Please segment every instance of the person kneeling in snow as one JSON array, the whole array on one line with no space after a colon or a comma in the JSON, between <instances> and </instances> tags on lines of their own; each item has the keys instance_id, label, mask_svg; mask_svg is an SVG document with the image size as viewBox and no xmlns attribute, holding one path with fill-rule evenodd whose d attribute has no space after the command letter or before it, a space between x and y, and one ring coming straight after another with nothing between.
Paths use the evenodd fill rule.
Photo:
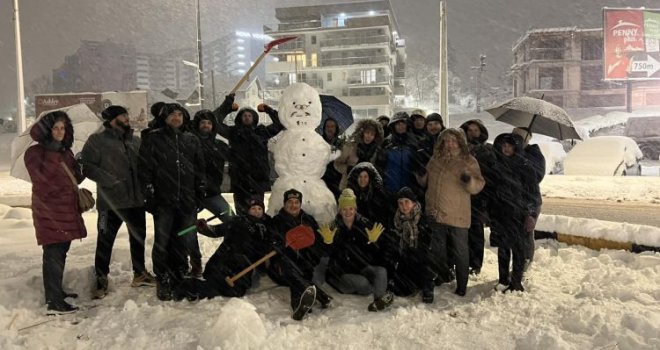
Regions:
<instances>
[{"instance_id":1,"label":"person kneeling in snow","mask_svg":"<svg viewBox=\"0 0 660 350\"><path fill-rule=\"evenodd\" d=\"M393 294L387 291L387 271L384 267L375 265L374 261L379 255L379 248L376 242L385 229L378 223L372 225L370 221L357 213L356 197L351 189L343 189L338 201L339 213L332 223L322 225L319 231L330 251L330 258L327 277L327 282L340 292L345 294L374 295L374 300L368 307L368 311L382 311L393 303Z\"/></svg>"},{"instance_id":2,"label":"person kneeling in snow","mask_svg":"<svg viewBox=\"0 0 660 350\"><path fill-rule=\"evenodd\" d=\"M332 298L314 284L322 284L323 278L314 276L323 275L318 270L322 260L326 255L322 245L321 237L314 233L318 231L319 226L315 219L301 209L302 193L294 189L290 189L284 193L284 206L273 218L275 229L274 247L279 253L271 259L268 274L271 279L278 284L290 287L291 299L291 305L294 310L292 316L295 320L301 320L311 309L315 301L319 302L322 308L328 308ZM311 230L314 237L314 242L311 246L298 250L286 245L287 240L286 235L290 230Z\"/></svg>"},{"instance_id":3,"label":"person kneeling in snow","mask_svg":"<svg viewBox=\"0 0 660 350\"><path fill-rule=\"evenodd\" d=\"M205 281L191 280L194 285L179 288L178 298L186 297L190 299L203 298L212 298L217 296L234 297L242 297L252 285L251 273L238 279L233 287L229 286L225 279L231 277L261 258L272 250L273 228L272 219L264 211L264 202L255 197L249 200L247 214L233 217L227 222L219 225L208 226L205 219L198 219L196 225L199 233L212 238L225 237L222 243L206 264L203 274Z\"/></svg>"},{"instance_id":4,"label":"person kneeling in snow","mask_svg":"<svg viewBox=\"0 0 660 350\"><path fill-rule=\"evenodd\" d=\"M405 187L397 193L398 208L394 217L393 229L388 231L381 240L385 246L384 253L391 289L398 296L409 296L421 290L423 303L432 303L434 298L434 279L436 275L432 268L430 255L431 229L422 210L421 205L412 189Z\"/></svg>"}]
</instances>

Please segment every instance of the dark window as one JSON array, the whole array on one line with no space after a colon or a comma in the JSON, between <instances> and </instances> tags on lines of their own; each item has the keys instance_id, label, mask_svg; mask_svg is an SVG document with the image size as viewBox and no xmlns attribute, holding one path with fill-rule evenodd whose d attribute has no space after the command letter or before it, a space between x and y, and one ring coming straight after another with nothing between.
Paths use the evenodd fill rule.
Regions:
<instances>
[{"instance_id":1,"label":"dark window","mask_svg":"<svg viewBox=\"0 0 660 350\"><path fill-rule=\"evenodd\" d=\"M586 37L582 39L581 56L582 60L598 60L602 59L603 43L602 39L597 37Z\"/></svg>"},{"instance_id":2,"label":"dark window","mask_svg":"<svg viewBox=\"0 0 660 350\"><path fill-rule=\"evenodd\" d=\"M549 67L547 68L539 68L539 89L544 90L563 90L563 67Z\"/></svg>"},{"instance_id":3,"label":"dark window","mask_svg":"<svg viewBox=\"0 0 660 350\"><path fill-rule=\"evenodd\" d=\"M532 60L560 60L564 58L565 47L563 38L542 37L534 40L531 46L530 51L530 55Z\"/></svg>"},{"instance_id":4,"label":"dark window","mask_svg":"<svg viewBox=\"0 0 660 350\"><path fill-rule=\"evenodd\" d=\"M582 66L581 69L581 90L596 90L605 89L609 88L609 84L602 80L603 76L602 67L600 66Z\"/></svg>"},{"instance_id":5,"label":"dark window","mask_svg":"<svg viewBox=\"0 0 660 350\"><path fill-rule=\"evenodd\" d=\"M316 36L314 35L312 36L311 37L311 44L314 45L316 44L317 40Z\"/></svg>"},{"instance_id":6,"label":"dark window","mask_svg":"<svg viewBox=\"0 0 660 350\"><path fill-rule=\"evenodd\" d=\"M329 82L333 81L332 80L332 73L327 73L327 79L325 79Z\"/></svg>"}]
</instances>

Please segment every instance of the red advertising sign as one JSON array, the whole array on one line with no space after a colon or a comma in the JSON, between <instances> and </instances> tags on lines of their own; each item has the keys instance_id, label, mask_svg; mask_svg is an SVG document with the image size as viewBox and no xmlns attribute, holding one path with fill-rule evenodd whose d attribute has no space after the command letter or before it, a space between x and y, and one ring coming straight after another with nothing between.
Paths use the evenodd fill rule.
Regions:
<instances>
[{"instance_id":1,"label":"red advertising sign","mask_svg":"<svg viewBox=\"0 0 660 350\"><path fill-rule=\"evenodd\" d=\"M660 10L634 9L608 9L603 10L604 57L603 68L605 80L639 80L660 79L660 51L659 46Z\"/></svg>"}]
</instances>

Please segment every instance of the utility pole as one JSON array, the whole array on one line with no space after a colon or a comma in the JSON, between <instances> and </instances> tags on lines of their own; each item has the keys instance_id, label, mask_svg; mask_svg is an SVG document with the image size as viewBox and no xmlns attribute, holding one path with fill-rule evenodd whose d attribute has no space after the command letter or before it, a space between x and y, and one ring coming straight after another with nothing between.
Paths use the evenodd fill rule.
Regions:
<instances>
[{"instance_id":1,"label":"utility pole","mask_svg":"<svg viewBox=\"0 0 660 350\"><path fill-rule=\"evenodd\" d=\"M199 100L201 105L200 108L204 109L204 79L203 56L202 49L201 28L200 5L200 1L196 0L197 36L198 62L198 74L199 84L198 91L200 98Z\"/></svg>"},{"instance_id":2,"label":"utility pole","mask_svg":"<svg viewBox=\"0 0 660 350\"><path fill-rule=\"evenodd\" d=\"M439 110L442 117L445 118L445 125L449 125L448 104L448 79L447 48L447 14L444 1L440 1L440 40L439 85Z\"/></svg>"},{"instance_id":3,"label":"utility pole","mask_svg":"<svg viewBox=\"0 0 660 350\"><path fill-rule=\"evenodd\" d=\"M22 49L20 29L19 13L18 0L13 0L14 13L15 33L16 59L17 87L17 127L18 135L25 131L27 127L25 111L24 82L23 78Z\"/></svg>"},{"instance_id":4,"label":"utility pole","mask_svg":"<svg viewBox=\"0 0 660 350\"><path fill-rule=\"evenodd\" d=\"M211 70L211 74L212 90L212 94L213 108L215 108L217 107L216 100L216 94L215 79L215 75L214 70Z\"/></svg>"},{"instance_id":5,"label":"utility pole","mask_svg":"<svg viewBox=\"0 0 660 350\"><path fill-rule=\"evenodd\" d=\"M476 112L481 112L481 96L480 98L481 90L482 74L486 65L486 55L482 54L479 56L480 62L479 66L472 66L471 69L474 70L478 70L475 78L476 96Z\"/></svg>"}]
</instances>

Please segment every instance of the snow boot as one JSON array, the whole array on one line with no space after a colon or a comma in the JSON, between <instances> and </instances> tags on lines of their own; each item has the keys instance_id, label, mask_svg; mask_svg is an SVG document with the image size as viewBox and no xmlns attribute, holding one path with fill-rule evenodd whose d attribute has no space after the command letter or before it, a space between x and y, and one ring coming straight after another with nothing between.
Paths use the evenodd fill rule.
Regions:
<instances>
[{"instance_id":1,"label":"snow boot","mask_svg":"<svg viewBox=\"0 0 660 350\"><path fill-rule=\"evenodd\" d=\"M171 281L169 277L170 276L164 276L157 281L157 287L156 285L157 293L157 298L162 301L167 301L172 300L172 294Z\"/></svg>"},{"instance_id":2,"label":"snow boot","mask_svg":"<svg viewBox=\"0 0 660 350\"><path fill-rule=\"evenodd\" d=\"M392 305L394 297L393 293L387 292L386 294L381 297L377 298L371 303L370 303L368 307L368 311L373 312L381 311L387 308Z\"/></svg>"},{"instance_id":3,"label":"snow boot","mask_svg":"<svg viewBox=\"0 0 660 350\"><path fill-rule=\"evenodd\" d=\"M96 285L95 289L92 294L92 298L95 299L103 299L107 294L109 281L107 275L97 275L96 278Z\"/></svg>"},{"instance_id":4,"label":"snow boot","mask_svg":"<svg viewBox=\"0 0 660 350\"><path fill-rule=\"evenodd\" d=\"M333 298L326 293L321 289L317 287L316 292L316 301L318 301L322 309L326 309L330 307L332 303Z\"/></svg>"},{"instance_id":5,"label":"snow boot","mask_svg":"<svg viewBox=\"0 0 660 350\"><path fill-rule=\"evenodd\" d=\"M422 291L422 302L428 304L429 304L433 303L434 299L434 290L431 285L431 288L424 288Z\"/></svg>"},{"instance_id":6,"label":"snow boot","mask_svg":"<svg viewBox=\"0 0 660 350\"><path fill-rule=\"evenodd\" d=\"M190 273L191 277L198 279L202 279L203 277L203 271L202 264L201 260L197 260L191 259L190 264L191 262L191 268Z\"/></svg>"},{"instance_id":7,"label":"snow boot","mask_svg":"<svg viewBox=\"0 0 660 350\"><path fill-rule=\"evenodd\" d=\"M77 293L73 292L64 292L64 298L70 298L74 299L78 298L79 295Z\"/></svg>"},{"instance_id":8,"label":"snow boot","mask_svg":"<svg viewBox=\"0 0 660 350\"><path fill-rule=\"evenodd\" d=\"M143 273L134 273L134 277L131 284L131 287L139 287L143 286L152 287L156 286L156 280L154 276L148 272L146 271L141 272Z\"/></svg>"},{"instance_id":9,"label":"snow boot","mask_svg":"<svg viewBox=\"0 0 660 350\"><path fill-rule=\"evenodd\" d=\"M47 308L46 315L49 316L68 314L75 313L80 309L78 307L70 304L62 300L63 301L57 302L49 302Z\"/></svg>"},{"instance_id":10,"label":"snow boot","mask_svg":"<svg viewBox=\"0 0 660 350\"><path fill-rule=\"evenodd\" d=\"M292 319L299 321L303 319L311 309L314 302L316 298L316 287L312 285L306 288L303 292L298 301L298 305L292 314Z\"/></svg>"}]
</instances>

